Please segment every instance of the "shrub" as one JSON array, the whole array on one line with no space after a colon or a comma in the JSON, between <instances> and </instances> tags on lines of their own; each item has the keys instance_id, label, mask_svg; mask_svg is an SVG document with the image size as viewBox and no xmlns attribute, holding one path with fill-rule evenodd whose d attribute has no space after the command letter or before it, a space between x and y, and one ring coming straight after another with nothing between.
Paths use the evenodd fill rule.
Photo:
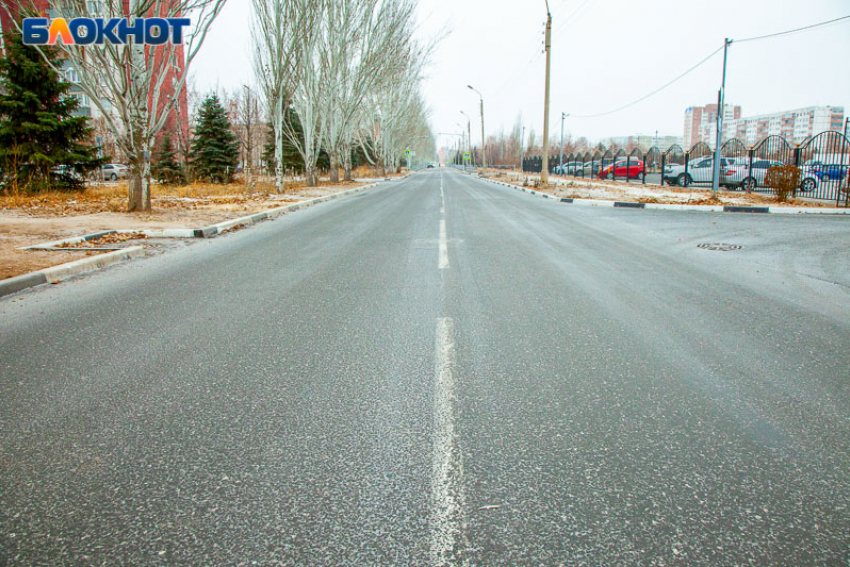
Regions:
<instances>
[{"instance_id":1,"label":"shrub","mask_svg":"<svg viewBox=\"0 0 850 567\"><path fill-rule=\"evenodd\" d=\"M770 168L765 177L765 186L773 189L779 202L785 202L796 190L800 186L801 180L801 170L797 167L790 164L785 166L775 166Z\"/></svg>"}]
</instances>

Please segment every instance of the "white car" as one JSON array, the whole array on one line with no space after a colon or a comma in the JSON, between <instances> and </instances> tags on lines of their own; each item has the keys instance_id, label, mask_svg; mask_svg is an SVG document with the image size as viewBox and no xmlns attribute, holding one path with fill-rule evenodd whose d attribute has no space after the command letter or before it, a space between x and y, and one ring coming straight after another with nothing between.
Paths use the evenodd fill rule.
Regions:
<instances>
[{"instance_id":1,"label":"white car","mask_svg":"<svg viewBox=\"0 0 850 567\"><path fill-rule=\"evenodd\" d=\"M584 164L580 162L569 162L562 165L557 166L553 169L553 173L561 175L574 175L584 167Z\"/></svg>"},{"instance_id":2,"label":"white car","mask_svg":"<svg viewBox=\"0 0 850 567\"><path fill-rule=\"evenodd\" d=\"M128 172L129 168L127 166L119 164L106 164L101 167L101 179L115 181L119 179L126 179L128 176Z\"/></svg>"},{"instance_id":3,"label":"white car","mask_svg":"<svg viewBox=\"0 0 850 567\"><path fill-rule=\"evenodd\" d=\"M666 164L664 168L663 177L663 181L667 181L669 184L683 186L698 183L704 184L712 182L713 174L714 156L704 156L689 162L687 175L685 172L685 168L684 164ZM727 157L721 157L721 185L729 185L738 184L733 178L729 178L726 174L729 170L730 166L734 166L739 162L743 162L743 158Z\"/></svg>"},{"instance_id":4,"label":"white car","mask_svg":"<svg viewBox=\"0 0 850 567\"><path fill-rule=\"evenodd\" d=\"M782 161L763 159L754 159L751 169L748 163L735 164L726 168L725 177L733 180L744 190L751 191L756 188L764 185L766 175L768 170L772 167L785 165Z\"/></svg>"}]
</instances>

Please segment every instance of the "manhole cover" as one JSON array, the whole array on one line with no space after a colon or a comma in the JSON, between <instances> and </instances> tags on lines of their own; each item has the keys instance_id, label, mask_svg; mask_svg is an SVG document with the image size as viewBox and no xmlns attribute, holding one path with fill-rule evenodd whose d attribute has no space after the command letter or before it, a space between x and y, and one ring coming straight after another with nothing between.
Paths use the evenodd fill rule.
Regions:
<instances>
[{"instance_id":1,"label":"manhole cover","mask_svg":"<svg viewBox=\"0 0 850 567\"><path fill-rule=\"evenodd\" d=\"M699 248L707 250L720 251L729 251L740 250L742 247L739 245L730 244L726 243L703 243L696 246Z\"/></svg>"}]
</instances>

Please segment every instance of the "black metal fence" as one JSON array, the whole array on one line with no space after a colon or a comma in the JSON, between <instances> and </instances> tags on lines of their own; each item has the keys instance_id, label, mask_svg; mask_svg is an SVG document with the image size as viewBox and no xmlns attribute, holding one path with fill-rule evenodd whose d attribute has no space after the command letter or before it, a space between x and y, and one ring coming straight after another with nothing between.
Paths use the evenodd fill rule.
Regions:
<instances>
[{"instance_id":1,"label":"black metal fence","mask_svg":"<svg viewBox=\"0 0 850 567\"><path fill-rule=\"evenodd\" d=\"M730 139L720 147L719 185L729 189L740 189L748 192L773 193L773 189L764 185L767 171L772 166L793 165L801 169L801 184L797 194L805 197L839 202L850 198L850 141L842 132L825 131L793 147L784 137L770 136L749 148L739 139ZM562 167L558 153L549 159L550 172L575 177L608 179L661 185L666 184L683 186L712 184L714 180L714 149L700 141L687 151L677 144L663 150L654 146L646 151L635 149L629 153L622 149L564 154ZM542 156L528 156L523 161L523 171L531 173L542 172Z\"/></svg>"}]
</instances>

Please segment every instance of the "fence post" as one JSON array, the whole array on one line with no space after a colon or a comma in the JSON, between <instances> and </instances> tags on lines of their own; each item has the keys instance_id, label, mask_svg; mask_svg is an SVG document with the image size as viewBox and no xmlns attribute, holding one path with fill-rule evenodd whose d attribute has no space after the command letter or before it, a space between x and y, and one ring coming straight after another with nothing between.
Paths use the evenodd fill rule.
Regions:
<instances>
[{"instance_id":1,"label":"fence post","mask_svg":"<svg viewBox=\"0 0 850 567\"><path fill-rule=\"evenodd\" d=\"M646 175L647 159L648 153L644 153L643 156L643 165L642 180L642 184L645 185L646 183L646 179L645 181Z\"/></svg>"},{"instance_id":2,"label":"fence post","mask_svg":"<svg viewBox=\"0 0 850 567\"><path fill-rule=\"evenodd\" d=\"M666 164L666 157L667 153L665 151L663 154L662 152L661 167L661 175L660 186L662 186L663 188L664 182L664 172Z\"/></svg>"},{"instance_id":3,"label":"fence post","mask_svg":"<svg viewBox=\"0 0 850 567\"><path fill-rule=\"evenodd\" d=\"M752 169L754 154L754 148L752 145L748 151L748 164L747 177L752 176ZM745 189L747 194L751 194L752 190L749 186Z\"/></svg>"},{"instance_id":4,"label":"fence post","mask_svg":"<svg viewBox=\"0 0 850 567\"><path fill-rule=\"evenodd\" d=\"M689 184L688 177L689 179L689 154L690 150L685 152L685 158L684 163L685 167L684 172L683 186L688 188Z\"/></svg>"},{"instance_id":5,"label":"fence post","mask_svg":"<svg viewBox=\"0 0 850 567\"><path fill-rule=\"evenodd\" d=\"M793 165L798 168L800 168L800 163L801 149L799 145L794 149L793 158ZM797 189L800 187L795 186L793 193L793 197L796 198L797 196ZM800 180L802 183L802 170Z\"/></svg>"},{"instance_id":6,"label":"fence post","mask_svg":"<svg viewBox=\"0 0 850 567\"><path fill-rule=\"evenodd\" d=\"M628 184L630 177L630 172L629 170L630 166L630 162L631 156L630 153L627 157L627 167L626 180Z\"/></svg>"}]
</instances>

